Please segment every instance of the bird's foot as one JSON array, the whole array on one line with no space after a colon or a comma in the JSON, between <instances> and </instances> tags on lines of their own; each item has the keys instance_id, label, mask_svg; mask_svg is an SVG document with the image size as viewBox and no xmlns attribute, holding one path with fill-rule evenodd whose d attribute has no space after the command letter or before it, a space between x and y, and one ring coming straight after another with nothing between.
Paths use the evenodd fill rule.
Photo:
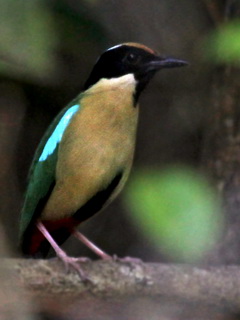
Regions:
<instances>
[{"instance_id":1,"label":"bird's foot","mask_svg":"<svg viewBox=\"0 0 240 320\"><path fill-rule=\"evenodd\" d=\"M88 258L84 258L86 257L80 258L70 257L60 248L58 244L48 231L45 226L41 221L38 221L36 225L40 232L41 232L51 245L56 253L57 257L62 261L65 267L66 272L69 272L69 267L71 266L79 275L83 281L90 281L90 280L82 269L79 264L79 262L84 262L88 261Z\"/></svg>"},{"instance_id":2,"label":"bird's foot","mask_svg":"<svg viewBox=\"0 0 240 320\"><path fill-rule=\"evenodd\" d=\"M113 257L110 255L104 252L102 252L100 256L101 259L104 260L113 260Z\"/></svg>"},{"instance_id":3,"label":"bird's foot","mask_svg":"<svg viewBox=\"0 0 240 320\"><path fill-rule=\"evenodd\" d=\"M117 262L120 261L118 262L134 263L138 263L138 264L143 262L140 258L130 257L128 256L121 258L116 255L113 255L112 259Z\"/></svg>"},{"instance_id":4,"label":"bird's foot","mask_svg":"<svg viewBox=\"0 0 240 320\"><path fill-rule=\"evenodd\" d=\"M65 268L65 272L68 273L70 269L70 267L74 269L79 275L83 281L90 281L90 280L79 264L79 262L86 262L90 261L90 259L86 257L79 257L81 258L72 257L68 256L65 252L60 252L62 253L58 253L57 256L63 263Z\"/></svg>"}]
</instances>

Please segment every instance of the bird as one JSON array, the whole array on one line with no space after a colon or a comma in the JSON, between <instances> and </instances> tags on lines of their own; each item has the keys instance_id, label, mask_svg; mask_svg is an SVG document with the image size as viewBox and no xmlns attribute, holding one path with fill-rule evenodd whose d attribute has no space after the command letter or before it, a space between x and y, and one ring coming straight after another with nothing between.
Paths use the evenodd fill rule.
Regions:
<instances>
[{"instance_id":1,"label":"bird","mask_svg":"<svg viewBox=\"0 0 240 320\"><path fill-rule=\"evenodd\" d=\"M70 256L60 247L72 234L104 260L112 257L99 248L76 228L83 222L107 207L121 191L128 178L132 165L136 141L139 107L139 97L156 72L164 68L182 67L188 64L186 61L162 55L142 44L131 42L126 42L112 47L103 52L94 66L80 94L58 114L46 131L36 150L29 172L28 183L20 219L20 249L25 257L46 258L51 247L67 268L71 266L79 271L79 267L76 263L76 258Z\"/></svg>"}]
</instances>

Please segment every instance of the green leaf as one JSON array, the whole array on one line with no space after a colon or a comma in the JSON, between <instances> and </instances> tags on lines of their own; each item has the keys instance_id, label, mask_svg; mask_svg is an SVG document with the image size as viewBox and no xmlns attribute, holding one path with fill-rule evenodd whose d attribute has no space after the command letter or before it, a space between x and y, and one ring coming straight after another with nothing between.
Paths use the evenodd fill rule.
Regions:
<instances>
[{"instance_id":1,"label":"green leaf","mask_svg":"<svg viewBox=\"0 0 240 320\"><path fill-rule=\"evenodd\" d=\"M219 62L231 63L240 64L240 20L236 20L229 23L223 25L219 28L212 32L207 39L205 47L206 51L208 57L214 61Z\"/></svg>"},{"instance_id":2,"label":"green leaf","mask_svg":"<svg viewBox=\"0 0 240 320\"><path fill-rule=\"evenodd\" d=\"M132 218L146 236L152 240L155 245L167 254L177 259L183 260L188 262L200 259L205 252L212 248L218 238L222 228L223 219L220 208L219 200L213 190L203 177L194 171L186 168L178 167L173 167L163 171L151 169L140 170L133 176L125 194L126 203L129 206Z\"/></svg>"}]
</instances>

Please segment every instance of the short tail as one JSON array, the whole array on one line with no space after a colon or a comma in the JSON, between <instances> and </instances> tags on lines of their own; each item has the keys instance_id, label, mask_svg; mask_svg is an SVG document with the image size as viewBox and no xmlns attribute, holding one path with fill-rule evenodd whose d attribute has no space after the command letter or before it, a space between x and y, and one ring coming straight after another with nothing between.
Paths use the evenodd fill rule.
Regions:
<instances>
[{"instance_id":1,"label":"short tail","mask_svg":"<svg viewBox=\"0 0 240 320\"><path fill-rule=\"evenodd\" d=\"M50 250L51 246L50 244L41 233L34 224L33 226L29 226L24 233L20 242L20 250L24 257L29 258L37 258L41 259L42 258L46 258Z\"/></svg>"},{"instance_id":2,"label":"short tail","mask_svg":"<svg viewBox=\"0 0 240 320\"><path fill-rule=\"evenodd\" d=\"M48 255L51 248L51 245L34 223L34 224L28 226L22 237L20 245L20 249L22 253L25 257L32 258L46 258ZM68 226L59 226L59 223L56 223L56 225L60 227L51 228L54 224L52 221L51 223L47 223L46 227L53 238L59 246L65 242L68 239L72 232L73 227L69 228Z\"/></svg>"}]
</instances>

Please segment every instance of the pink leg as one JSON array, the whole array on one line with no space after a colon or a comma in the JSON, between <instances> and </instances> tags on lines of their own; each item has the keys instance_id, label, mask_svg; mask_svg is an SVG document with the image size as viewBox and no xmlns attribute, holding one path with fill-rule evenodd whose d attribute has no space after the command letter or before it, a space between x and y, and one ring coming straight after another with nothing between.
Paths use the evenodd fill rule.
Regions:
<instances>
[{"instance_id":1,"label":"pink leg","mask_svg":"<svg viewBox=\"0 0 240 320\"><path fill-rule=\"evenodd\" d=\"M64 264L67 271L69 270L69 265L71 265L80 275L82 279L87 279L87 278L77 262L80 261L86 261L86 258L80 259L82 258L79 258L69 257L59 246L50 234L42 222L38 221L36 224L36 225L39 230L44 236L48 241L54 250L58 258L61 259Z\"/></svg>"},{"instance_id":2,"label":"pink leg","mask_svg":"<svg viewBox=\"0 0 240 320\"><path fill-rule=\"evenodd\" d=\"M130 263L142 263L142 260L138 258L129 257L119 258L115 255L112 257L106 253L98 247L80 232L79 231L75 229L73 232L73 235L84 244L97 255L102 259L105 260L110 260L112 259L116 261L120 261Z\"/></svg>"},{"instance_id":3,"label":"pink leg","mask_svg":"<svg viewBox=\"0 0 240 320\"><path fill-rule=\"evenodd\" d=\"M84 244L97 255L102 259L107 260L112 259L112 257L103 251L92 242L83 235L83 234L76 230L74 230L73 235Z\"/></svg>"}]
</instances>

